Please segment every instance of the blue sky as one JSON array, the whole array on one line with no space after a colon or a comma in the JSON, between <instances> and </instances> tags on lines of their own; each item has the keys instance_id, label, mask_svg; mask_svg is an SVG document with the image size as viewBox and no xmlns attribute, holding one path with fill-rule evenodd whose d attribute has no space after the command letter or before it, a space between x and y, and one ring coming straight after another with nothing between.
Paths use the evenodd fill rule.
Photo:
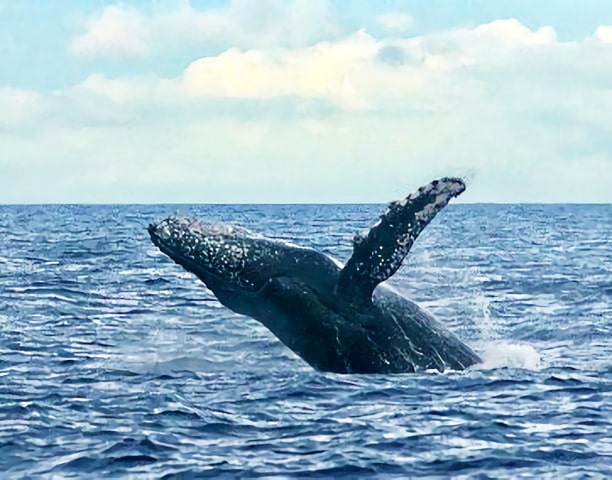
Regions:
<instances>
[{"instance_id":1,"label":"blue sky","mask_svg":"<svg viewBox=\"0 0 612 480\"><path fill-rule=\"evenodd\" d=\"M334 0L132 1L0 1L0 203L105 202L384 202L403 195L436 176L459 175L469 180L464 202L612 202L612 2L555 0L342 1Z\"/></svg>"}]
</instances>

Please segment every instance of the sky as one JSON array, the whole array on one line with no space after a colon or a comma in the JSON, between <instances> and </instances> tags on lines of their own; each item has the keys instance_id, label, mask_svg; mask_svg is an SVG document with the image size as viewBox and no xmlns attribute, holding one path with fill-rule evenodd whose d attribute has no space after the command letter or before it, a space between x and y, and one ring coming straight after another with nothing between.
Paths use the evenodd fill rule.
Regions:
<instances>
[{"instance_id":1,"label":"sky","mask_svg":"<svg viewBox=\"0 0 612 480\"><path fill-rule=\"evenodd\" d=\"M469 182L463 202L541 202L612 203L612 2L605 0L383 0L254 0L206 1L0 0L0 203L285 203L384 202L399 198L434 178L459 175Z\"/></svg>"}]
</instances>

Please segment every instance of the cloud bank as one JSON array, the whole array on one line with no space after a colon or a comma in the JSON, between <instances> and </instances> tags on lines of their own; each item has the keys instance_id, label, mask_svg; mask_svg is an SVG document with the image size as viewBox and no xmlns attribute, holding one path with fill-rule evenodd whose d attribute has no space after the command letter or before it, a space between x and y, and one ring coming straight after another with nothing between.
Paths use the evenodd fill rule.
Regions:
<instances>
[{"instance_id":1,"label":"cloud bank","mask_svg":"<svg viewBox=\"0 0 612 480\"><path fill-rule=\"evenodd\" d=\"M111 4L89 19L67 47L75 59L156 59L188 43L214 53L195 56L176 74L163 76L156 72L134 75L93 71L78 83L47 93L6 86L0 89L0 139L7 153L0 160L4 181L0 201L207 202L284 202L385 201L401 196L420 183L441 175L464 175L472 180L465 201L575 201L612 202L612 157L612 26L600 25L588 37L575 41L560 41L553 26L529 28L511 17L471 27L449 28L421 35L409 34L416 20L405 14L380 14L374 19L383 32L375 35L366 30L344 32L324 2L284 2L269 0L263 9L251 1L241 0L215 10L197 11L187 2L177 9L143 11Z\"/></svg>"},{"instance_id":2,"label":"cloud bank","mask_svg":"<svg viewBox=\"0 0 612 480\"><path fill-rule=\"evenodd\" d=\"M194 9L189 2L180 3L178 8L169 10L160 8L145 12L126 5L109 5L88 20L83 31L71 41L71 52L77 56L145 57L178 48L186 44L206 46L247 48L266 47L294 47L306 45L325 38L332 38L340 35L340 30L329 10L326 2L321 0L232 0L227 6L203 11Z\"/></svg>"}]
</instances>

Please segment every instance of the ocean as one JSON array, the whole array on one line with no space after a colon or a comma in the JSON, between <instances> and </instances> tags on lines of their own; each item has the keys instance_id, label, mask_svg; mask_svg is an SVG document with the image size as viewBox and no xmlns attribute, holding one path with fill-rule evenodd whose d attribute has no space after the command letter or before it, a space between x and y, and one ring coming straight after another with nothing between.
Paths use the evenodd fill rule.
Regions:
<instances>
[{"instance_id":1,"label":"ocean","mask_svg":"<svg viewBox=\"0 0 612 480\"><path fill-rule=\"evenodd\" d=\"M610 478L612 466L612 205L514 205L452 204L424 230L402 267L388 282L435 315L483 357L485 363L462 372L425 372L397 375L344 375L316 372L255 321L222 307L199 280L161 254L149 241L146 225L176 212L238 224L264 234L321 250L345 262L350 255L353 234L368 230L384 207L377 205L89 205L0 206L0 478L130 478L134 479L267 478Z\"/></svg>"}]
</instances>

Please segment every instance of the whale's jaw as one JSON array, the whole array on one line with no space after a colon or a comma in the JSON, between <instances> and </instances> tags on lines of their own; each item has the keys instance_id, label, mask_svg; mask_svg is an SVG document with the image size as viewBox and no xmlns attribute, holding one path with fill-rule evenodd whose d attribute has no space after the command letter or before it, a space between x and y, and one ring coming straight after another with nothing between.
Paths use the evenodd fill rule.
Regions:
<instances>
[{"instance_id":1,"label":"whale's jaw","mask_svg":"<svg viewBox=\"0 0 612 480\"><path fill-rule=\"evenodd\" d=\"M228 287L241 288L252 290L259 288L255 279L244 273L248 272L247 257L250 246L251 235L247 230L226 224L211 224L181 216L171 216L156 224L149 225L148 232L152 241L160 250L185 269L194 273L207 284L225 282Z\"/></svg>"},{"instance_id":2,"label":"whale's jaw","mask_svg":"<svg viewBox=\"0 0 612 480\"><path fill-rule=\"evenodd\" d=\"M286 274L288 264L287 258L293 258L292 252L295 248L283 242L271 239L255 234L244 228L223 223L210 223L181 216L171 216L156 224L149 225L148 231L152 241L160 250L185 269L194 273L212 289L211 284L223 288L239 289L252 292L258 291L272 278Z\"/></svg>"}]
</instances>

